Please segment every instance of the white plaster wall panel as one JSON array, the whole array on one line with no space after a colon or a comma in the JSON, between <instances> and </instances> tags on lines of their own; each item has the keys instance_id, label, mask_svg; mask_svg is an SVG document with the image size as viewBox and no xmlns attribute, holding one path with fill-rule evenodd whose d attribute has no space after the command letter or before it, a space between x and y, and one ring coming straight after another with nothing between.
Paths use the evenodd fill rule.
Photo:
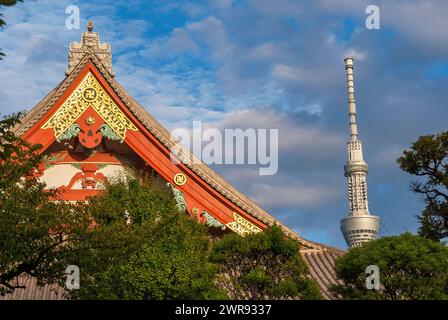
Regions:
<instances>
[{"instance_id":1,"label":"white plaster wall panel","mask_svg":"<svg viewBox=\"0 0 448 320\"><path fill-rule=\"evenodd\" d=\"M44 176L40 177L40 181L45 182L48 188L57 188L63 185L67 186L72 178L76 173L82 172L82 171L69 164L62 164L58 165L54 165L53 167L49 168L44 171Z\"/></svg>"}]
</instances>

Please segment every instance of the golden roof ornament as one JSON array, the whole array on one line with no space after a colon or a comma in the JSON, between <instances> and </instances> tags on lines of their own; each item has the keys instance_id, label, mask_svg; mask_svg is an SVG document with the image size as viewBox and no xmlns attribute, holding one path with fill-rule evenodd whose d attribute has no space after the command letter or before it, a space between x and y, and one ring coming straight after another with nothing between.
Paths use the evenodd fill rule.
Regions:
<instances>
[{"instance_id":1,"label":"golden roof ornament","mask_svg":"<svg viewBox=\"0 0 448 320\"><path fill-rule=\"evenodd\" d=\"M65 73L67 77L83 57L87 54L94 54L99 60L108 72L110 76L114 77L116 75L112 70L112 59L111 48L110 44L106 43L100 43L99 37L98 33L93 31L94 26L93 21L88 21L87 26L87 31L82 34L81 42L72 42L69 47L68 68Z\"/></svg>"}]
</instances>

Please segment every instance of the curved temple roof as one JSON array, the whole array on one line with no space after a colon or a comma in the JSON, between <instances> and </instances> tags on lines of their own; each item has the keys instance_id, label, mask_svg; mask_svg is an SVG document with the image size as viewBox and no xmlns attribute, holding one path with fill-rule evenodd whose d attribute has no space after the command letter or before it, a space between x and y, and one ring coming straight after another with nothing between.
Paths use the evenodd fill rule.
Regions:
<instances>
[{"instance_id":1,"label":"curved temple roof","mask_svg":"<svg viewBox=\"0 0 448 320\"><path fill-rule=\"evenodd\" d=\"M232 186L205 164L198 160L184 163L189 168L211 187L231 202L249 215L269 226L276 224L280 226L287 236L297 240L301 246L301 253L311 269L311 275L316 281L327 299L332 298L327 288L337 282L334 272L334 260L345 252L344 251L307 240L281 223L246 196ZM94 50L88 50L76 59L70 58L70 69L66 71L67 76L62 82L38 103L25 117L19 125L13 129L16 134L22 136L36 124L55 104L66 92L80 72L90 63L94 65L117 95L140 123L162 144L170 151L176 146L177 141L172 138L170 132L155 120L141 105L137 103L115 79L111 68L109 56L105 62L103 48L100 55ZM45 294L38 294L39 290L35 289L35 281L27 280L30 285L26 289L17 289L15 294L3 297L13 299L54 299L53 291L44 289ZM191 153L187 156L194 157ZM24 290L29 293L23 293Z\"/></svg>"}]
</instances>

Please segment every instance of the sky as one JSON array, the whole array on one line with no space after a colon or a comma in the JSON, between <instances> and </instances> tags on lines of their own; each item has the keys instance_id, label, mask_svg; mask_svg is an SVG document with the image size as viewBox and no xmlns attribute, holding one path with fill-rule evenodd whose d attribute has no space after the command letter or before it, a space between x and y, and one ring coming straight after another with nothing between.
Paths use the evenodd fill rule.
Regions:
<instances>
[{"instance_id":1,"label":"sky","mask_svg":"<svg viewBox=\"0 0 448 320\"><path fill-rule=\"evenodd\" d=\"M355 56L355 85L358 114L359 135L364 144L364 158L369 165L368 188L370 212L381 217L381 236L418 231L417 216L424 206L423 200L409 189L410 176L400 170L395 160L420 136L446 131L448 89L448 1L362 0L300 0L130 1L27 0L13 7L0 7L7 25L0 31L0 48L8 55L0 63L0 114L5 115L24 109L29 110L65 77L69 42L79 41L87 20L93 20L101 41L112 44L113 66L117 79L150 114L169 129L192 128L195 119L214 128L274 128L279 130L279 168L276 175L260 177L257 165L213 165L213 169L275 217L306 238L341 248L347 248L339 227L339 220L348 214L347 183L342 170L347 159L348 117L346 78L343 59L347 56ZM380 10L380 29L366 29L366 7L374 3ZM75 4L80 10L81 30L66 28L66 8Z\"/></svg>"}]
</instances>

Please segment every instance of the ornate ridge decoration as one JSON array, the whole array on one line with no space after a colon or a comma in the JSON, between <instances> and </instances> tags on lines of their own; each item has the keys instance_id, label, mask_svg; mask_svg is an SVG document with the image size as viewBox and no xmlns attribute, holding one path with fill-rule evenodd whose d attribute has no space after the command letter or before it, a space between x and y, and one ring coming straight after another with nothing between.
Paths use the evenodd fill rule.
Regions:
<instances>
[{"instance_id":1,"label":"ornate ridge decoration","mask_svg":"<svg viewBox=\"0 0 448 320\"><path fill-rule=\"evenodd\" d=\"M184 212L182 211L187 211L187 205L182 192L171 184L172 183L167 183L167 186L171 188L174 198L176 202L176 205L179 211Z\"/></svg>"},{"instance_id":2,"label":"ornate ridge decoration","mask_svg":"<svg viewBox=\"0 0 448 320\"><path fill-rule=\"evenodd\" d=\"M53 128L54 130L56 139L63 135L82 114L90 105L102 118L121 140L125 139L127 130L138 131L137 127L130 121L113 101L91 73L89 72L70 96L50 119L43 125L42 129Z\"/></svg>"},{"instance_id":3,"label":"ornate ridge decoration","mask_svg":"<svg viewBox=\"0 0 448 320\"><path fill-rule=\"evenodd\" d=\"M227 229L226 228L226 226L220 222L215 218L205 211L202 211L201 215L205 217L205 224L209 227L221 228L223 230Z\"/></svg>"},{"instance_id":4,"label":"ornate ridge decoration","mask_svg":"<svg viewBox=\"0 0 448 320\"><path fill-rule=\"evenodd\" d=\"M244 237L245 236L252 233L257 233L262 231L262 229L256 226L238 214L234 212L233 214L234 216L234 221L226 224L227 227L238 234Z\"/></svg>"},{"instance_id":5,"label":"ornate ridge decoration","mask_svg":"<svg viewBox=\"0 0 448 320\"><path fill-rule=\"evenodd\" d=\"M88 31L82 34L82 38L80 43L74 42L71 43L69 49L69 55L68 59L69 63L68 68L65 73L68 76L72 72L75 67L82 59L85 54L95 54L109 74L113 77L116 76L112 70L112 59L111 48L110 44L106 43L100 43L99 35L97 32L93 32L93 22L89 21L87 25Z\"/></svg>"}]
</instances>

